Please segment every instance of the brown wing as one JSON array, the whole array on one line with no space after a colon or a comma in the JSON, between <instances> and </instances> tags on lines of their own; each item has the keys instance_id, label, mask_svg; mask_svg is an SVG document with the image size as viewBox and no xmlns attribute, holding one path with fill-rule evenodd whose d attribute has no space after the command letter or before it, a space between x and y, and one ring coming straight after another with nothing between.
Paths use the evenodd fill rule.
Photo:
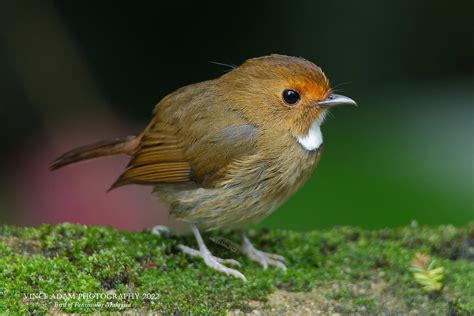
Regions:
<instances>
[{"instance_id":1,"label":"brown wing","mask_svg":"<svg viewBox=\"0 0 474 316\"><path fill-rule=\"evenodd\" d=\"M153 120L141 136L140 144L126 170L114 184L112 188L131 183L152 185L165 183L182 184L191 184L203 187L212 187L225 176L226 168L231 162L255 151L259 130L244 119L242 114L232 109L223 103L216 103L216 98L207 86L213 82L204 82L181 89L163 99L155 108Z\"/></svg>"}]
</instances>

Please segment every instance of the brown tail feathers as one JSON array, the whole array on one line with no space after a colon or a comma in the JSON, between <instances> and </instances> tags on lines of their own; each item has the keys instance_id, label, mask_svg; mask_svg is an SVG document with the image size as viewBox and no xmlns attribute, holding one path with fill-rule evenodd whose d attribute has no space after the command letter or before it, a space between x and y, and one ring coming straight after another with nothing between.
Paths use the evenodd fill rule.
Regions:
<instances>
[{"instance_id":1,"label":"brown tail feathers","mask_svg":"<svg viewBox=\"0 0 474 316\"><path fill-rule=\"evenodd\" d=\"M58 169L70 164L100 157L121 154L133 154L139 143L140 137L134 136L126 136L102 141L79 147L65 153L50 164L49 169L54 170Z\"/></svg>"}]
</instances>

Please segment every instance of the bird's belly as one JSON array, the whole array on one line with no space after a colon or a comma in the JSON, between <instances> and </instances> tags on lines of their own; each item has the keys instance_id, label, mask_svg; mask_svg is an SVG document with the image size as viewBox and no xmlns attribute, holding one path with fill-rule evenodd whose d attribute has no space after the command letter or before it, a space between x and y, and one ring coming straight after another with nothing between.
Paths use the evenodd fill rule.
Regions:
<instances>
[{"instance_id":1,"label":"bird's belly","mask_svg":"<svg viewBox=\"0 0 474 316\"><path fill-rule=\"evenodd\" d=\"M246 224L258 222L277 208L287 198L282 196L279 198L271 198L264 196L264 194L258 190L247 190L236 188L222 188L206 189L202 188L185 191L156 190L159 197L170 205L170 214L177 219L196 224L201 227L207 229L213 229L227 227L240 227Z\"/></svg>"},{"instance_id":2,"label":"bird's belly","mask_svg":"<svg viewBox=\"0 0 474 316\"><path fill-rule=\"evenodd\" d=\"M319 159L320 153L305 156L305 160L293 165L284 165L284 169L277 168L282 164L272 163L268 165L262 163L249 170L234 174L231 178L221 185L215 188L201 188L186 190L182 190L169 187L156 187L155 191L162 200L170 205L170 214L177 219L195 224L206 229L213 229L226 227L235 228L260 221L276 209L301 187L311 174Z\"/></svg>"}]
</instances>

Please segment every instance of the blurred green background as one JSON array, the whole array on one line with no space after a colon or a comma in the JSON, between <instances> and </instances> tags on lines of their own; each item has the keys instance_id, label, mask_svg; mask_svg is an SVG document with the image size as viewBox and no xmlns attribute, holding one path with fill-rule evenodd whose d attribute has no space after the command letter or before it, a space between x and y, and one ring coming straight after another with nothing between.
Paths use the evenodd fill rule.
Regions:
<instances>
[{"instance_id":1,"label":"blurred green background","mask_svg":"<svg viewBox=\"0 0 474 316\"><path fill-rule=\"evenodd\" d=\"M354 225L370 228L405 225L415 220L421 224L463 224L474 219L474 2L470 0L451 1L287 1L189 2L25 1L1 1L0 8L0 133L2 140L0 187L0 220L5 223L32 225L67 221L118 226L129 230L170 222L162 205L148 197L149 188L127 187L105 194L128 160L115 158L72 167L53 173L47 172L47 164L63 151L75 146L109 137L139 132L149 121L153 106L165 95L184 85L216 77L227 69L209 62L239 64L248 58L274 53L301 56L321 66L339 92L356 100L360 107L336 109L323 127L325 153L310 182L280 209L259 226L301 229L339 225Z\"/></svg>"}]
</instances>

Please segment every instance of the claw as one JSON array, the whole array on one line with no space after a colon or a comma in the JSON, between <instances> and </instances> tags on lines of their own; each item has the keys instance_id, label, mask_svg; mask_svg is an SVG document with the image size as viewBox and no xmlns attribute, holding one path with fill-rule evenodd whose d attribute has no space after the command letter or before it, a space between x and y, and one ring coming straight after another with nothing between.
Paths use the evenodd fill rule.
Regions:
<instances>
[{"instance_id":1,"label":"claw","mask_svg":"<svg viewBox=\"0 0 474 316\"><path fill-rule=\"evenodd\" d=\"M199 250L194 249L183 245L178 245L182 252L187 254L193 256L201 257L204 261L207 266L213 269L238 278L242 279L243 281L247 281L246 277L241 273L237 270L228 267L223 264L227 264L232 265L240 267L240 263L233 259L224 259L213 256L204 243L198 229L195 225L191 225L194 234L196 238L197 242L199 246Z\"/></svg>"},{"instance_id":2,"label":"claw","mask_svg":"<svg viewBox=\"0 0 474 316\"><path fill-rule=\"evenodd\" d=\"M178 246L182 252L194 257L203 257L200 251L181 244ZM224 259L210 255L213 259L219 263L226 264L228 264L240 267L241 266L239 262L233 259Z\"/></svg>"},{"instance_id":3,"label":"claw","mask_svg":"<svg viewBox=\"0 0 474 316\"><path fill-rule=\"evenodd\" d=\"M257 262L262 265L263 269L267 269L269 265L274 266L280 268L286 272L287 268L284 263L287 260L282 256L277 254L267 253L259 250L255 248L248 238L242 233L242 242L241 251L246 255L252 260Z\"/></svg>"}]
</instances>

